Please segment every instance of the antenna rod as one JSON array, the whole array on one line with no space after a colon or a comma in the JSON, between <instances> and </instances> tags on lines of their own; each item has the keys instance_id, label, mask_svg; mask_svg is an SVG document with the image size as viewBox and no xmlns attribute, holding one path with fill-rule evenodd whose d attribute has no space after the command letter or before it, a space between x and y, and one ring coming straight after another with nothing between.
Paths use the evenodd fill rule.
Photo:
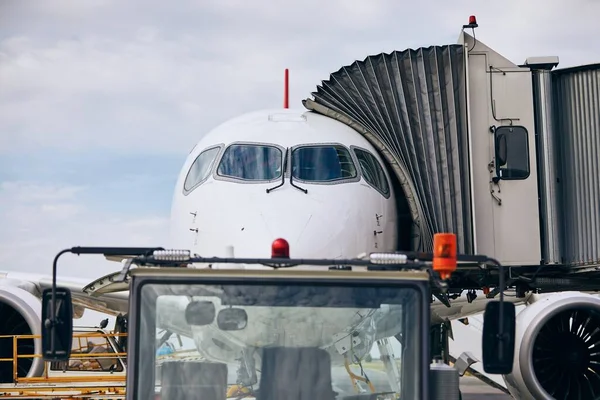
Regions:
<instances>
[{"instance_id":1,"label":"antenna rod","mask_svg":"<svg viewBox=\"0 0 600 400\"><path fill-rule=\"evenodd\" d=\"M289 108L289 69L285 68L284 81L284 108Z\"/></svg>"}]
</instances>

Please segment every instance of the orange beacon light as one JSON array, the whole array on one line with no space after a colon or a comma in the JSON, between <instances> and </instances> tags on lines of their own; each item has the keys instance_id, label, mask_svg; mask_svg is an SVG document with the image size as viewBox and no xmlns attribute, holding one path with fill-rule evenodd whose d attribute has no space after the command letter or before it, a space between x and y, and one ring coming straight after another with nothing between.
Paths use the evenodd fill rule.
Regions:
<instances>
[{"instance_id":1,"label":"orange beacon light","mask_svg":"<svg viewBox=\"0 0 600 400\"><path fill-rule=\"evenodd\" d=\"M450 278L451 274L457 269L457 264L456 235L452 233L436 233L434 235L433 269L439 273L442 280Z\"/></svg>"}]
</instances>

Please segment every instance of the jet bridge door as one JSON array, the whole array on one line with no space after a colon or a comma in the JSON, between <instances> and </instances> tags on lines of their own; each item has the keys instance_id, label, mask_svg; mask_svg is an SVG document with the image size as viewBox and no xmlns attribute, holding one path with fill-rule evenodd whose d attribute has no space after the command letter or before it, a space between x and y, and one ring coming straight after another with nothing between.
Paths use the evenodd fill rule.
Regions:
<instances>
[{"instance_id":1,"label":"jet bridge door","mask_svg":"<svg viewBox=\"0 0 600 400\"><path fill-rule=\"evenodd\" d=\"M470 109L470 126L472 141L472 158L476 238L478 253L492 256L505 265L538 265L541 259L536 153L536 135L534 124L532 77L529 68L520 68L480 42L473 43L472 38L465 34L467 47L471 49L468 56L468 74Z\"/></svg>"}]
</instances>

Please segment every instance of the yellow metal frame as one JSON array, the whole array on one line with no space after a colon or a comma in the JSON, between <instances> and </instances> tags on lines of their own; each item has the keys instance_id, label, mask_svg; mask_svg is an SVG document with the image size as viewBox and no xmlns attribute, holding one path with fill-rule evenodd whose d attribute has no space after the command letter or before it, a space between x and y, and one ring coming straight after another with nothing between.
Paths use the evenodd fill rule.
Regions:
<instances>
[{"instance_id":1,"label":"yellow metal frame","mask_svg":"<svg viewBox=\"0 0 600 400\"><path fill-rule=\"evenodd\" d=\"M13 366L13 383L54 383L77 382L85 383L112 382L125 382L126 378L124 374L115 376L114 374L94 371L87 376L70 376L50 377L48 373L50 362L45 362L42 376L38 377L18 377L18 359L23 358L41 358L43 354L18 354L18 346L19 340L32 339L41 339L41 335L0 335L0 339L13 339L13 353L11 358L0 358L0 362L11 362ZM89 354L85 353L79 354L72 354L69 360L72 359L83 358L87 359L116 358L120 360L126 357L127 353L122 352L118 353L95 353ZM73 334L73 339L80 338L91 338L96 337L105 338L108 342L108 337L123 337L128 335L125 333L113 333L84 332ZM65 371L66 373L72 371ZM0 397L2 392L0 390Z\"/></svg>"},{"instance_id":2,"label":"yellow metal frame","mask_svg":"<svg viewBox=\"0 0 600 400\"><path fill-rule=\"evenodd\" d=\"M5 397L13 399L16 398L29 398L69 399L85 399L96 398L125 399L125 383L121 386L97 386L68 387L65 385L61 387L55 386L41 386L35 387L0 389L0 398Z\"/></svg>"}]
</instances>

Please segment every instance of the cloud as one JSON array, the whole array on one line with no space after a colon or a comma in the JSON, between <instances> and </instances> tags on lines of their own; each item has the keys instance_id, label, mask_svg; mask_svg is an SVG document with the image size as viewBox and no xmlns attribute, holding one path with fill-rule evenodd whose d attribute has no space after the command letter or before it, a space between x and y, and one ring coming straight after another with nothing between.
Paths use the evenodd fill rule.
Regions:
<instances>
[{"instance_id":1,"label":"cloud","mask_svg":"<svg viewBox=\"0 0 600 400\"><path fill-rule=\"evenodd\" d=\"M72 186L35 182L1 182L0 190L0 270L24 271L50 275L54 256L62 249L77 246L159 246L165 243L168 223L167 218L150 215L128 215L91 209L82 202L82 198L90 189L84 186ZM93 279L102 275L120 269L120 264L106 261L100 256L80 256L66 255L61 258L58 275Z\"/></svg>"},{"instance_id":2,"label":"cloud","mask_svg":"<svg viewBox=\"0 0 600 400\"><path fill-rule=\"evenodd\" d=\"M182 152L188 150L210 129L227 118L254 109L281 105L283 68L291 68L291 101L296 107L333 71L367 55L397 49L455 42L461 25L471 13L477 14L481 26L477 31L478 38L518 63L530 55L557 54L567 63L592 61L589 54L600 46L590 35L599 31L592 19L599 11L600 3L579 0L584 12L573 3L567 8L557 1L478 3L464 1L397 5L390 2L370 3L308 1L288 4L212 0L208 1L184 1L175 8L161 2L127 3L108 1L79 2L76 7L70 2L47 2L36 10L18 2L4 8L20 21L2 19L7 27L0 44L0 73L3 83L0 93L0 152L25 151L37 147L78 151L94 146L99 151L128 148L137 151ZM578 22L564 30L557 29L565 18Z\"/></svg>"}]
</instances>

